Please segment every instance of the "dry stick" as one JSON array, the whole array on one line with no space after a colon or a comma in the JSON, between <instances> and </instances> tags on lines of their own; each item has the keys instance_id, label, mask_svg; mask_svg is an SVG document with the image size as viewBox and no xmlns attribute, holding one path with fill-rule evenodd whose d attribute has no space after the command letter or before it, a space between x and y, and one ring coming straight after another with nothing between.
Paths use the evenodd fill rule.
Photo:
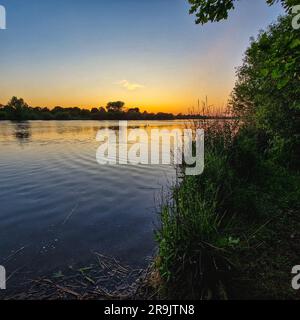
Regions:
<instances>
[{"instance_id":1,"label":"dry stick","mask_svg":"<svg viewBox=\"0 0 300 320\"><path fill-rule=\"evenodd\" d=\"M65 287L63 287L54 283L50 280L45 279L43 280L44 282L49 284L66 293L68 293L72 295L77 297L78 298L82 297L81 296L80 294L75 292L72 290Z\"/></svg>"},{"instance_id":2,"label":"dry stick","mask_svg":"<svg viewBox=\"0 0 300 320\"><path fill-rule=\"evenodd\" d=\"M41 290L38 290L32 294L33 298L36 294L42 294L43 298L52 298L59 297L63 298L66 293L74 296L79 299L84 299L88 296L88 292L92 292L88 288L88 283L82 282L81 279L77 279L77 276L71 276L70 279L75 279L76 285L69 285L65 286L63 281L61 285L50 280L51 279L46 279L32 280L32 283L38 284L46 292L41 292ZM139 272L143 271L138 269L134 270L127 266L125 267L120 264L120 262L113 258L109 257L96 253L96 255L99 265L102 266L103 270L107 271L111 274L118 275L118 279L120 278L118 274L121 274L121 277L130 275L135 272ZM136 290L136 287L130 286L128 292L117 292L119 291L110 292L105 288L97 286L98 290L98 294L105 298L110 299L121 299L130 298L132 295L132 291ZM86 276L83 271L79 274L86 280L94 285L100 280L108 280L112 277L108 276L101 276L95 281L91 278ZM85 288L89 291L82 294L75 291L73 289L86 287ZM82 268L81 271L88 269L89 270L92 268ZM33 284L32 289L36 288ZM79 288L77 284L81 285ZM53 290L56 292L51 292ZM96 293L96 289L94 292ZM28 294L26 297L28 298Z\"/></svg>"}]
</instances>

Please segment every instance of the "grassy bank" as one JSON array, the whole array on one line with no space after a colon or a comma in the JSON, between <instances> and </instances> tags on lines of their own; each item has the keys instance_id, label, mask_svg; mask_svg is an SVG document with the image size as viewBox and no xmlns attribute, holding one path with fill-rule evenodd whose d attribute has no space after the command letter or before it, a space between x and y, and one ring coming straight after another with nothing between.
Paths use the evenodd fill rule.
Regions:
<instances>
[{"instance_id":1,"label":"grassy bank","mask_svg":"<svg viewBox=\"0 0 300 320\"><path fill-rule=\"evenodd\" d=\"M260 149L262 144L261 133L244 126L236 135L230 134L237 129L232 123L220 125L212 124L207 130L206 141L205 170L202 176L184 176L180 185L173 190L173 199L163 205L161 215L161 227L157 234L159 250L156 266L161 278L161 297L180 299L281 298L297 297L291 288L291 269L297 262L300 247L297 242L300 219L299 213L300 177L298 173L284 168L265 156Z\"/></svg>"}]
</instances>

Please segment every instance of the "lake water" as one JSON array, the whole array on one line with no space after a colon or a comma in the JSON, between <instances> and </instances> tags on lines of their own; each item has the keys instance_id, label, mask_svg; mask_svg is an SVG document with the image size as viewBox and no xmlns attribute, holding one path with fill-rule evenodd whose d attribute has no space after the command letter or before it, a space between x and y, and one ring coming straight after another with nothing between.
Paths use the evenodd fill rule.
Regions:
<instances>
[{"instance_id":1,"label":"lake water","mask_svg":"<svg viewBox=\"0 0 300 320\"><path fill-rule=\"evenodd\" d=\"M157 209L163 188L167 189L175 178L175 170L173 166L159 165L154 166L140 165L99 165L96 160L96 151L100 144L95 138L99 129L118 127L118 121L55 121L51 122L33 121L21 123L0 122L0 264L6 267L8 275L14 273L15 280L20 276L32 278L62 269L72 264L85 265L92 257L93 251L116 257L124 263L134 266L142 267L146 265L148 257L152 255L155 248L153 232L157 219ZM180 121L136 121L128 123L130 127L151 128L179 128L184 124Z\"/></svg>"}]
</instances>

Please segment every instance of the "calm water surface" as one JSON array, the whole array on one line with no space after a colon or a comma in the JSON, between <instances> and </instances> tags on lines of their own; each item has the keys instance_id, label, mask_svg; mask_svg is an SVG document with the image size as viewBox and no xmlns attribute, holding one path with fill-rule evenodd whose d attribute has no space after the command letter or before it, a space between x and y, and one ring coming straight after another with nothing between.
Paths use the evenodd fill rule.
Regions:
<instances>
[{"instance_id":1,"label":"calm water surface","mask_svg":"<svg viewBox=\"0 0 300 320\"><path fill-rule=\"evenodd\" d=\"M0 265L5 265L8 274L16 271L20 274L26 273L32 277L62 269L73 264L85 265L91 258L93 251L119 258L122 262L137 266L145 266L147 257L151 255L155 247L153 233L156 217L156 211L162 188L171 184L175 177L175 169L171 166L100 166L96 161L96 151L99 146L95 139L97 131L102 128L110 128L118 125L117 121L98 122L94 121L76 121L46 122L36 121L22 123L0 122ZM130 126L146 128L158 127L162 128L181 127L182 121L157 121L149 122L138 121L129 123Z\"/></svg>"}]
</instances>

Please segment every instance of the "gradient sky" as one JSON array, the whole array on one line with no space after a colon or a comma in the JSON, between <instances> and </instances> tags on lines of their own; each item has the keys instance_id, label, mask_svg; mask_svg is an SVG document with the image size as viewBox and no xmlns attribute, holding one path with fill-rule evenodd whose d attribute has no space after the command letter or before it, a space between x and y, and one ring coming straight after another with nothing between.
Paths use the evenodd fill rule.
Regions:
<instances>
[{"instance_id":1,"label":"gradient sky","mask_svg":"<svg viewBox=\"0 0 300 320\"><path fill-rule=\"evenodd\" d=\"M52 107L58 105L65 106L94 107L104 105L109 101L124 100L128 108L134 106L151 111L187 112L189 108L197 105L197 99L204 100L207 94L210 104L217 106L224 106L233 87L235 79L235 67L241 64L243 54L249 43L249 38L275 20L283 11L279 4L269 8L263 0L242 0L237 3L236 10L231 13L228 21L203 26L194 24L194 17L188 14L189 5L186 0L17 0L0 0L0 4L5 6L7 11L7 30L0 30L0 103L6 103L13 94L22 97L31 105Z\"/></svg>"}]
</instances>

